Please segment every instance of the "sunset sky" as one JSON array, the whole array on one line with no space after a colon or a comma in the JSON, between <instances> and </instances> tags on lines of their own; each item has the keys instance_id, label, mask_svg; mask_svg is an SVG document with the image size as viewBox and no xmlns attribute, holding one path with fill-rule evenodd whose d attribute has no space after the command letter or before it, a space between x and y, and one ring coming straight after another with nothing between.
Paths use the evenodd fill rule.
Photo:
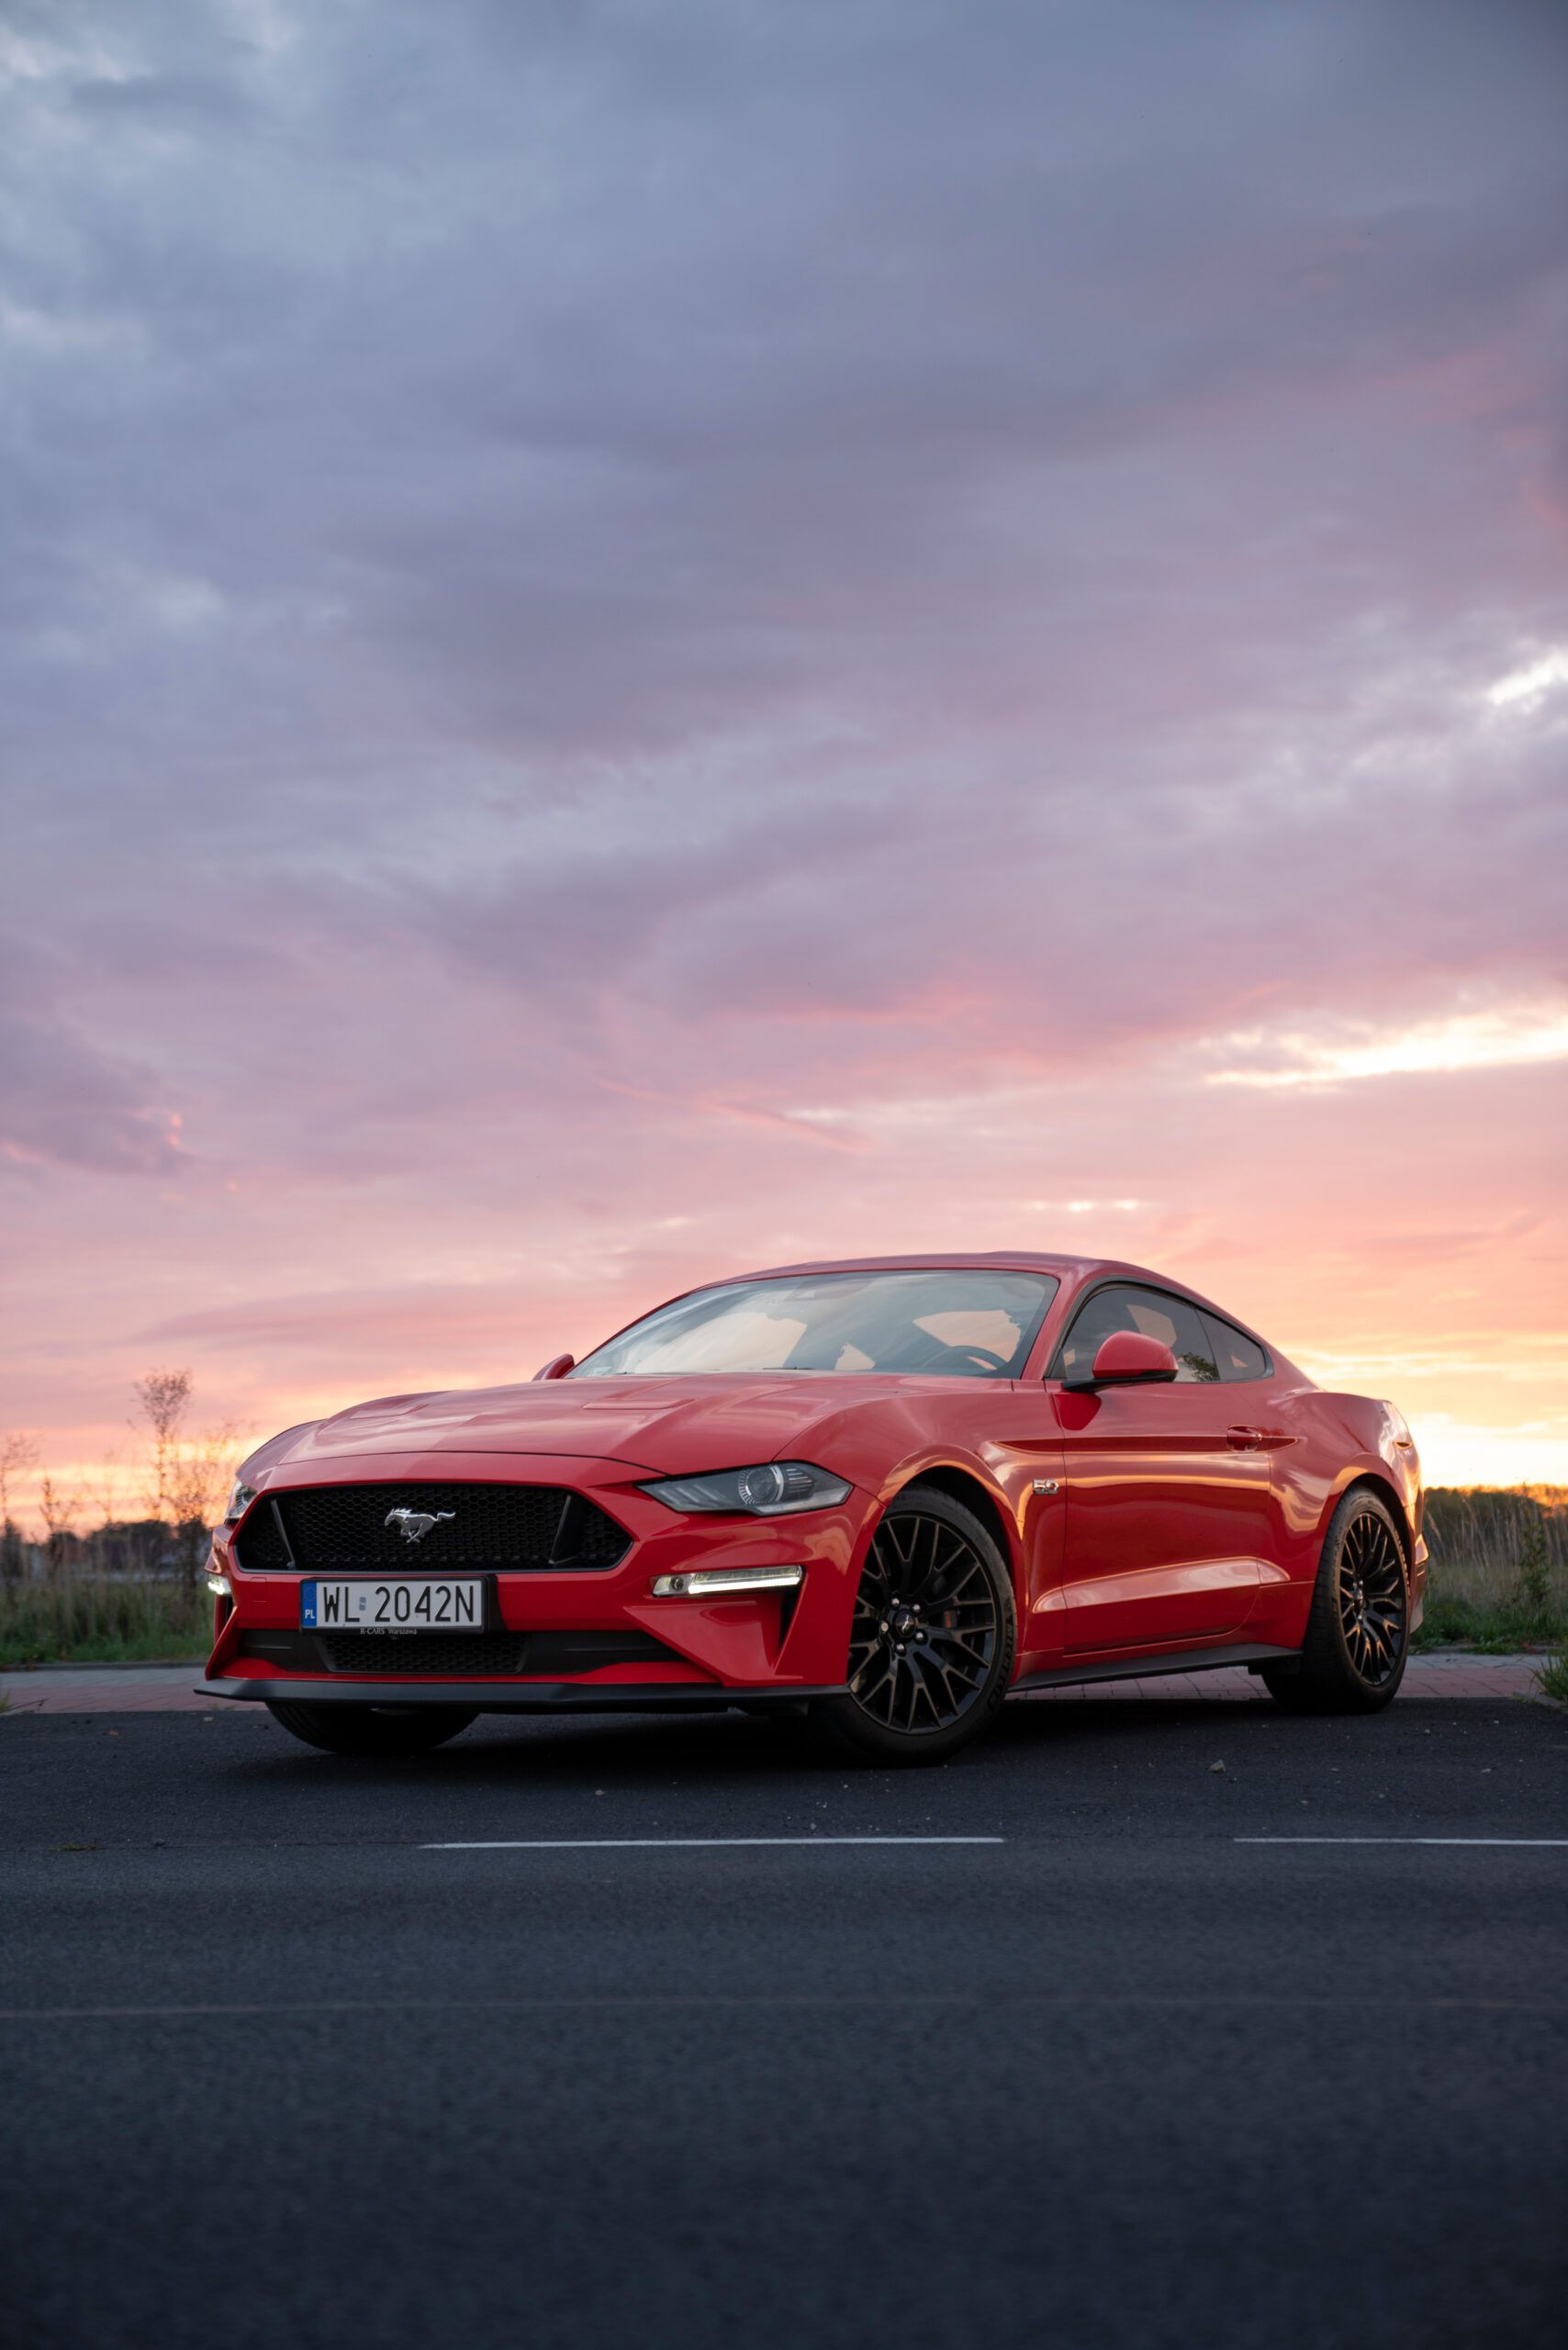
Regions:
<instances>
[{"instance_id":1,"label":"sunset sky","mask_svg":"<svg viewBox=\"0 0 1568 2350\"><path fill-rule=\"evenodd\" d=\"M0 1428L30 1429L68 1484L120 1449L133 1375L188 1364L203 1417L265 1433L365 1394L521 1377L689 1282L760 1263L932 1246L1109 1252L1163 1268L1227 1304L1323 1381L1396 1399L1437 1481L1568 1480L1568 9L1548 5L1127 5L1126 0L613 0L610 3L6 0L0 6Z\"/></svg>"}]
</instances>

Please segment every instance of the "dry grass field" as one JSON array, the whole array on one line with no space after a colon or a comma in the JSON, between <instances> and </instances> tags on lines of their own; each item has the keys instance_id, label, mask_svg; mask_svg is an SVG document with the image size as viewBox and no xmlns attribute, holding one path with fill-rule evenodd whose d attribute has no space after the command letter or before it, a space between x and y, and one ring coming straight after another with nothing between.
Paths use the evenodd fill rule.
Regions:
<instances>
[{"instance_id":1,"label":"dry grass field","mask_svg":"<svg viewBox=\"0 0 1568 2350\"><path fill-rule=\"evenodd\" d=\"M1561 1646L1568 1636L1568 1488L1538 1485L1519 1488L1430 1488L1426 1500L1426 1534L1431 1559L1427 1617L1417 1644L1428 1648L1464 1641L1493 1651Z\"/></svg>"}]
</instances>

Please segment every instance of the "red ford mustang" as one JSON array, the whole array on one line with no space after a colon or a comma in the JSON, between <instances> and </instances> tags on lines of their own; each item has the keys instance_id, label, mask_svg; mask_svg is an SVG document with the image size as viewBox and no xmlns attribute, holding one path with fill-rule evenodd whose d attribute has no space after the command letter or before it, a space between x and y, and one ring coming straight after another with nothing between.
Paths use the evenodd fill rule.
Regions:
<instances>
[{"instance_id":1,"label":"red ford mustang","mask_svg":"<svg viewBox=\"0 0 1568 2350\"><path fill-rule=\"evenodd\" d=\"M1002 1252L812 1264L715 1283L665 1304L577 1363L563 1356L523 1386L383 1398L276 1436L247 1460L213 1545L216 1637L203 1694L263 1702L298 1738L337 1752L388 1754L438 1746L487 1710L734 1707L813 1711L880 1762L939 1760L978 1735L1014 1690L1245 1663L1287 1708L1366 1712L1386 1706L1398 1686L1427 1580L1419 1463L1405 1420L1390 1404L1320 1390L1261 1338L1182 1285L1124 1263Z\"/></svg>"}]
</instances>

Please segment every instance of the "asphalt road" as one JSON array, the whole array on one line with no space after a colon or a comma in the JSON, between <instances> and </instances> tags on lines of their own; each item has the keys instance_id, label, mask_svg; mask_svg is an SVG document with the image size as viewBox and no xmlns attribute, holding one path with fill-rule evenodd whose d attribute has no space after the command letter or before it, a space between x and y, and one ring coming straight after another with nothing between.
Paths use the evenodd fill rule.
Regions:
<instances>
[{"instance_id":1,"label":"asphalt road","mask_svg":"<svg viewBox=\"0 0 1568 2350\"><path fill-rule=\"evenodd\" d=\"M1568 1839L1568 1717L1540 1705L1411 1704L1372 1722L1294 1720L1267 1707L1075 1702L1014 1707L995 1740L938 1772L861 1774L784 1726L741 1720L487 1723L420 1764L349 1764L309 1754L255 1711L0 1721L3 2330L28 2350L348 2345L1556 2345L1568 2323L1568 1843L1397 1843L1397 1838ZM611 1843L608 1840L794 1838L778 1843ZM831 1842L862 1837L1002 1839L994 1842Z\"/></svg>"}]
</instances>

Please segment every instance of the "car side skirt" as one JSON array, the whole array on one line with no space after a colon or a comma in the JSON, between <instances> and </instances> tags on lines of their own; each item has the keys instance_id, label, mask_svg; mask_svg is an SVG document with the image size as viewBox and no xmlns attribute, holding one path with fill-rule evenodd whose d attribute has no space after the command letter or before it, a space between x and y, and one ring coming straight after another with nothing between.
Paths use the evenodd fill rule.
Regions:
<instances>
[{"instance_id":1,"label":"car side skirt","mask_svg":"<svg viewBox=\"0 0 1568 2350\"><path fill-rule=\"evenodd\" d=\"M1010 1687L1009 1697L1038 1689L1239 1667L1257 1670L1265 1664L1299 1663L1301 1652L1297 1648L1234 1644L1196 1651L1175 1651L1102 1662L1086 1661L1027 1674Z\"/></svg>"},{"instance_id":2,"label":"car side skirt","mask_svg":"<svg viewBox=\"0 0 1568 2350\"><path fill-rule=\"evenodd\" d=\"M596 1688L579 1684L530 1683L510 1690L493 1682L380 1682L311 1679L294 1675L285 1679L239 1678L206 1680L195 1688L203 1698L276 1703L343 1704L398 1709L436 1706L493 1713L650 1711L684 1713L769 1710L845 1695L845 1684L749 1689L694 1689L689 1684L616 1684Z\"/></svg>"}]
</instances>

